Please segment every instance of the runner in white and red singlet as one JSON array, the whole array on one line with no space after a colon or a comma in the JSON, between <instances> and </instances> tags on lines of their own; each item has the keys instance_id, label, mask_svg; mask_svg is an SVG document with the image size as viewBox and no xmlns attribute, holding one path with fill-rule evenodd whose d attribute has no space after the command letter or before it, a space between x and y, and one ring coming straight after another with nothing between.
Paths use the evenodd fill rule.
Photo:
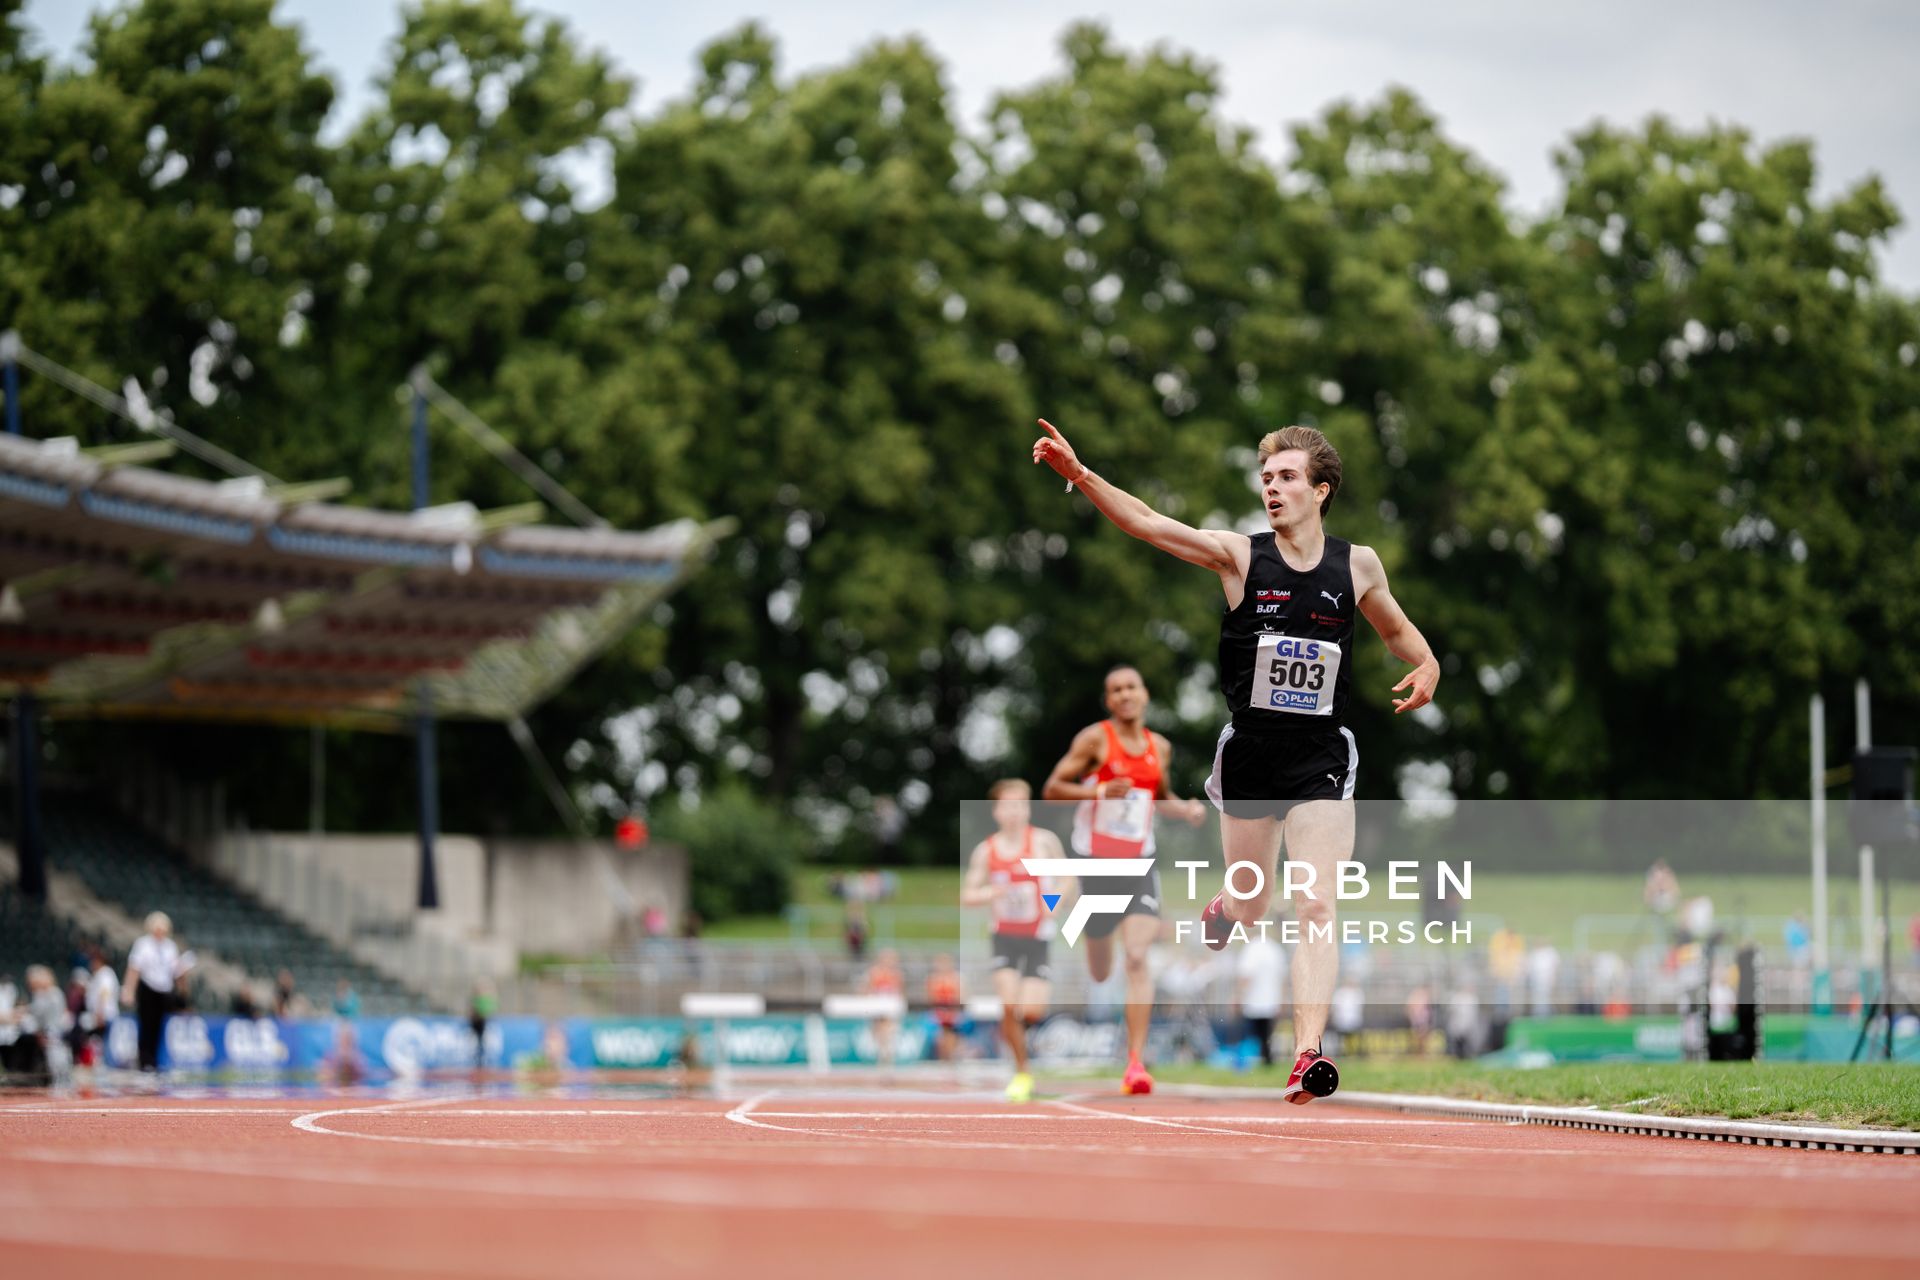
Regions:
<instances>
[{"instance_id":1,"label":"runner in white and red singlet","mask_svg":"<svg viewBox=\"0 0 1920 1280\"><path fill-rule=\"evenodd\" d=\"M1166 780L1171 743L1143 723L1150 696L1137 669L1125 664L1107 672L1103 694L1110 717L1080 731L1042 789L1045 800L1081 800L1072 835L1073 855L1091 858L1154 858L1153 818L1157 809L1197 824L1205 820L1205 807L1197 800L1176 798ZM1125 913L1091 916L1083 933L1090 978L1099 983L1112 973L1114 934L1119 935L1125 966L1128 1062L1122 1081L1123 1093L1150 1094L1154 1082L1142 1062L1153 1007L1154 981L1149 964L1150 950L1159 933L1161 892L1157 866L1147 877L1081 878L1076 891L1081 894L1111 893L1130 897Z\"/></svg>"},{"instance_id":2,"label":"runner in white and red singlet","mask_svg":"<svg viewBox=\"0 0 1920 1280\"><path fill-rule=\"evenodd\" d=\"M1052 832L1031 826L1031 787L1020 779L1002 779L987 790L997 830L973 849L961 892L962 905L990 907L992 921L993 981L1002 1006L1001 1031L1015 1061L1015 1074L1006 1089L1010 1102L1031 1101L1033 1082L1029 1067L1028 1031L1045 1015L1050 993L1049 939L1054 925L1041 896L1053 891L1049 882L1030 873L1022 863L1029 858L1063 858L1059 840Z\"/></svg>"}]
</instances>

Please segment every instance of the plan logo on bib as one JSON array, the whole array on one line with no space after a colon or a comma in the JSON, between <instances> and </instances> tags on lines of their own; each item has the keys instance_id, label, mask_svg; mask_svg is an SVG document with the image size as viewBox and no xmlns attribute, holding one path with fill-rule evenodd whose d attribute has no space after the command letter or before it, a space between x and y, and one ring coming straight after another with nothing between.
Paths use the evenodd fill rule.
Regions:
<instances>
[{"instance_id":1,"label":"plan logo on bib","mask_svg":"<svg viewBox=\"0 0 1920 1280\"><path fill-rule=\"evenodd\" d=\"M1049 877L1104 880L1129 877L1144 878L1151 872L1156 863L1152 858L1083 858L1024 858L1020 861L1029 874L1043 879ZM1080 894L1059 931L1069 948L1076 943L1089 920L1096 915L1123 915L1134 900L1134 894Z\"/></svg>"}]
</instances>

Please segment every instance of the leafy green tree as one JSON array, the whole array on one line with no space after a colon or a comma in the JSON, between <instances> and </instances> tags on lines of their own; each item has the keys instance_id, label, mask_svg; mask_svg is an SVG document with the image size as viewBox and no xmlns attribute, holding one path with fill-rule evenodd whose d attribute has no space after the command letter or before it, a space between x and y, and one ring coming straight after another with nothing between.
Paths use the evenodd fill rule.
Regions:
<instances>
[{"instance_id":1,"label":"leafy green tree","mask_svg":"<svg viewBox=\"0 0 1920 1280\"><path fill-rule=\"evenodd\" d=\"M1804 697L1824 680L1879 665L1862 641L1892 635L1911 609L1898 585L1910 581L1920 517L1911 486L1917 440L1912 400L1901 401L1900 335L1911 333L1912 309L1877 292L1873 251L1897 217L1873 179L1825 202L1814 196L1811 148L1795 141L1762 148L1736 128L1687 133L1655 118L1641 131L1592 128L1560 153L1566 207L1534 233L1553 263L1533 287L1537 345L1502 378L1509 391L1467 466L1480 484L1453 540L1539 598L1502 675L1499 720L1519 738L1507 751L1525 794L1795 794L1804 787ZM1881 691L1912 706L1911 665L1897 665Z\"/></svg>"}]
</instances>

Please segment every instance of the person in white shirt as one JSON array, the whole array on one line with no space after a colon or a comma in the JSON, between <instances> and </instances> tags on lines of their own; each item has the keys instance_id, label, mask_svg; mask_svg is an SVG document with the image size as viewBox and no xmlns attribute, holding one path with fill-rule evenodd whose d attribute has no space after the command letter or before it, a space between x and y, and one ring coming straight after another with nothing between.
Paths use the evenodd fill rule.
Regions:
<instances>
[{"instance_id":1,"label":"person in white shirt","mask_svg":"<svg viewBox=\"0 0 1920 1280\"><path fill-rule=\"evenodd\" d=\"M146 918L146 931L133 945L130 951L124 988L133 993L135 1009L139 1024L139 1068L144 1072L157 1071L165 1019L173 1003L176 980L180 971L180 955L178 947L171 937L171 923L168 915L155 911Z\"/></svg>"},{"instance_id":2,"label":"person in white shirt","mask_svg":"<svg viewBox=\"0 0 1920 1280\"><path fill-rule=\"evenodd\" d=\"M1283 1007L1287 960L1285 949L1263 930L1240 948L1237 960L1237 976L1240 1011L1250 1036L1256 1041L1262 1064L1271 1067L1274 1063L1271 1039L1276 1021Z\"/></svg>"},{"instance_id":3,"label":"person in white shirt","mask_svg":"<svg viewBox=\"0 0 1920 1280\"><path fill-rule=\"evenodd\" d=\"M91 947L88 954L91 971L87 984L85 1003L85 1026L93 1043L89 1059L92 1063L104 1063L105 1040L120 1012L120 981L101 948Z\"/></svg>"}]
</instances>

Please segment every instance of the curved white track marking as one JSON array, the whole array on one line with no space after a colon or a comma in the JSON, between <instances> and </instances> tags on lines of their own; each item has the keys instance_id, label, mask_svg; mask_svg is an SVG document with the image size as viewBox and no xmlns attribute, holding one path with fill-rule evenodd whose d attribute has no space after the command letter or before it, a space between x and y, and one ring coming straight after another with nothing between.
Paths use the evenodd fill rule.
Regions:
<instances>
[{"instance_id":1,"label":"curved white track marking","mask_svg":"<svg viewBox=\"0 0 1920 1280\"><path fill-rule=\"evenodd\" d=\"M818 1139L854 1140L931 1149L959 1150L1066 1151L1094 1153L1111 1152L1111 1147L1099 1144L958 1140L921 1135L880 1133L858 1128L816 1127L776 1124L752 1114L760 1104L782 1093L776 1090L753 1096L726 1113L727 1120L758 1129L791 1133ZM1370 1152L1375 1149L1392 1148L1498 1154L1510 1157L1516 1153L1506 1148L1382 1141L1355 1142L1338 1139L1232 1129L1104 1111L1063 1100L1047 1099L1046 1104L1081 1113L1082 1118L1127 1121L1190 1132L1245 1137L1271 1143L1309 1143L1335 1145L1350 1151ZM1281 1153L1269 1148L1261 1158L1303 1161L1312 1158L1302 1153ZM1587 1155L1580 1151L1547 1149L1525 1152L1529 1155L1564 1157ZM789 1113L759 1113L784 1118L803 1118ZM957 1114L938 1118L959 1120L965 1118Z\"/></svg>"},{"instance_id":2,"label":"curved white track marking","mask_svg":"<svg viewBox=\"0 0 1920 1280\"><path fill-rule=\"evenodd\" d=\"M1111 1153L1111 1149L1097 1144L1073 1144L961 1141L920 1136L877 1133L858 1129L834 1128L809 1128L771 1123L754 1117L753 1112L763 1102L781 1094L775 1089L750 1097L725 1113L724 1118L731 1122L757 1129L787 1133L823 1140L844 1142L850 1140L937 1150L984 1150L1069 1152L1090 1154Z\"/></svg>"},{"instance_id":3,"label":"curved white track marking","mask_svg":"<svg viewBox=\"0 0 1920 1280\"><path fill-rule=\"evenodd\" d=\"M291 1120L292 1127L301 1131L333 1137L408 1145L510 1150L538 1150L584 1152L619 1144L619 1138L558 1140L554 1139L496 1139L465 1137L434 1137L406 1134L375 1134L329 1128L320 1122L337 1117L377 1115L474 1100L470 1093L441 1098L414 1099L397 1102L310 1112Z\"/></svg>"}]
</instances>

